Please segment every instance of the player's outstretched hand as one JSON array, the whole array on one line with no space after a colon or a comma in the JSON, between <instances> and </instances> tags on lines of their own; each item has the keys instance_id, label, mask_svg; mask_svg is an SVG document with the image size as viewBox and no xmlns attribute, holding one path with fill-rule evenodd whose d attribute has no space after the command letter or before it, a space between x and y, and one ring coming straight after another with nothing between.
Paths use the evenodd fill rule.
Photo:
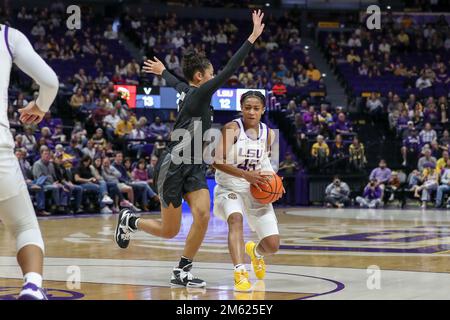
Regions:
<instances>
[{"instance_id":1,"label":"player's outstretched hand","mask_svg":"<svg viewBox=\"0 0 450 320\"><path fill-rule=\"evenodd\" d=\"M154 60L149 59L144 62L143 71L147 73L152 73L158 75L162 75L163 71L165 70L165 66L164 65L158 58L154 57Z\"/></svg>"},{"instance_id":2,"label":"player's outstretched hand","mask_svg":"<svg viewBox=\"0 0 450 320\"><path fill-rule=\"evenodd\" d=\"M18 111L20 115L20 121L24 124L37 124L41 122L44 117L45 114L46 113L39 109L40 108L36 105L35 101L31 101L27 106L23 108L18 110Z\"/></svg>"},{"instance_id":3,"label":"player's outstretched hand","mask_svg":"<svg viewBox=\"0 0 450 320\"><path fill-rule=\"evenodd\" d=\"M260 10L256 11L253 11L252 15L253 25L253 29L252 33L249 38L249 41L253 43L262 33L264 29L265 25L262 22L264 15L264 13Z\"/></svg>"}]
</instances>

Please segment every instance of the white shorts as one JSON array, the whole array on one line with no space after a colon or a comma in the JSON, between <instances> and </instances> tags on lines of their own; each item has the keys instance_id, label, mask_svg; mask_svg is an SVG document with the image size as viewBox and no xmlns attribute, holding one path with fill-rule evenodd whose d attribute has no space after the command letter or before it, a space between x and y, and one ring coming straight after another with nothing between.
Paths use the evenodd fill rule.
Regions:
<instances>
[{"instance_id":1,"label":"white shorts","mask_svg":"<svg viewBox=\"0 0 450 320\"><path fill-rule=\"evenodd\" d=\"M237 192L229 190L218 185L215 186L214 193L214 215L226 221L232 213L239 213L246 217L251 230L256 232L260 240L271 235L279 235L278 223L272 204L263 205L254 200L249 191Z\"/></svg>"}]
</instances>

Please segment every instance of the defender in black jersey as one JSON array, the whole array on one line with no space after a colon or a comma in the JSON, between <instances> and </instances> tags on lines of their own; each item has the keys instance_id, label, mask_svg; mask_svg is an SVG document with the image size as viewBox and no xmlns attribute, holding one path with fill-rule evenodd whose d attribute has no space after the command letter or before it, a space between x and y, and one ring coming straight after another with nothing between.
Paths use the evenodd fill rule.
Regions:
<instances>
[{"instance_id":1,"label":"defender in black jersey","mask_svg":"<svg viewBox=\"0 0 450 320\"><path fill-rule=\"evenodd\" d=\"M178 266L173 271L171 284L188 287L203 287L207 284L203 280L193 277L190 272L193 259L200 247L207 229L210 213L210 198L205 176L206 168L201 159L201 155L196 157L194 137L203 137L203 133L211 128L212 118L211 98L215 91L223 85L239 67L264 29L262 21L264 15L260 10L252 12L253 30L248 39L235 54L221 72L215 78L213 67L207 58L193 51L185 53L183 59L183 72L188 84L180 81L165 69L164 65L156 58L145 62L143 71L163 76L167 83L175 88L180 93L179 112L174 128L174 132L184 132L183 138L176 141L171 141L159 160L154 175L162 205L161 217L162 221L139 218L128 209L122 210L119 216L115 234L115 240L120 247L126 248L130 240L130 233L141 230L154 235L166 238L173 238L178 234L181 223L181 203L183 197L188 203L193 216L193 223L186 241L185 249ZM183 152L191 149L190 155Z\"/></svg>"}]
</instances>

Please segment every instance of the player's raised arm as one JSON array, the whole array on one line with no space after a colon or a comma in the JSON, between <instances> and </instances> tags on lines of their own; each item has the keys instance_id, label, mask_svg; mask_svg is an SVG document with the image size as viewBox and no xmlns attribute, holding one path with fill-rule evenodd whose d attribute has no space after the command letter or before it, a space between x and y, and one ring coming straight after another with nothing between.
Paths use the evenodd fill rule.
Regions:
<instances>
[{"instance_id":1,"label":"player's raised arm","mask_svg":"<svg viewBox=\"0 0 450 320\"><path fill-rule=\"evenodd\" d=\"M156 57L154 57L154 60L149 59L144 62L143 71L147 73L151 73L163 77L169 86L175 88L179 93L184 92L189 88L188 84L180 80L167 70L162 62Z\"/></svg>"},{"instance_id":2,"label":"player's raised arm","mask_svg":"<svg viewBox=\"0 0 450 320\"><path fill-rule=\"evenodd\" d=\"M21 121L25 123L37 123L41 121L44 115L50 108L57 94L59 86L58 78L53 70L35 51L29 41L24 34L17 30L11 28L10 31L8 40L10 45L13 62L24 72L34 80L40 86L38 98L30 103L27 107L19 110Z\"/></svg>"},{"instance_id":3,"label":"player's raised arm","mask_svg":"<svg viewBox=\"0 0 450 320\"><path fill-rule=\"evenodd\" d=\"M257 39L262 33L265 25L262 22L264 15L264 13L260 10L252 12L253 26L253 31L249 37L241 47L234 55L220 73L212 79L208 81L199 87L197 94L203 95L209 99L216 90L226 83L226 82L240 66L252 48L254 43Z\"/></svg>"}]
</instances>

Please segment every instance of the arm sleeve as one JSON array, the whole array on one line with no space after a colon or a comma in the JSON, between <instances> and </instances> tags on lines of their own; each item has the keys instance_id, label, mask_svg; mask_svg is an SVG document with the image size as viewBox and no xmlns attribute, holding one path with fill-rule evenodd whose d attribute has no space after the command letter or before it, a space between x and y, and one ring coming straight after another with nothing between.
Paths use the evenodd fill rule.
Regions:
<instances>
[{"instance_id":1,"label":"arm sleeve","mask_svg":"<svg viewBox=\"0 0 450 320\"><path fill-rule=\"evenodd\" d=\"M162 74L162 78L166 81L167 85L174 88L180 93L185 92L188 90L189 86L188 84L182 81L181 81L166 69L165 69Z\"/></svg>"},{"instance_id":2,"label":"arm sleeve","mask_svg":"<svg viewBox=\"0 0 450 320\"><path fill-rule=\"evenodd\" d=\"M233 56L221 72L216 76L199 87L196 93L200 95L200 97L206 98L209 100L213 93L223 85L233 74L239 67L243 62L245 58L254 45L247 40ZM201 105L191 106L193 108L199 107ZM194 112L199 110L193 110Z\"/></svg>"},{"instance_id":3,"label":"arm sleeve","mask_svg":"<svg viewBox=\"0 0 450 320\"><path fill-rule=\"evenodd\" d=\"M24 34L17 30L11 28L10 31L9 41L13 58L13 62L24 72L34 80L40 86L39 95L36 101L37 106L44 112L48 111L56 96L58 91L59 83L57 76L50 66L36 53L29 41Z\"/></svg>"}]
</instances>

